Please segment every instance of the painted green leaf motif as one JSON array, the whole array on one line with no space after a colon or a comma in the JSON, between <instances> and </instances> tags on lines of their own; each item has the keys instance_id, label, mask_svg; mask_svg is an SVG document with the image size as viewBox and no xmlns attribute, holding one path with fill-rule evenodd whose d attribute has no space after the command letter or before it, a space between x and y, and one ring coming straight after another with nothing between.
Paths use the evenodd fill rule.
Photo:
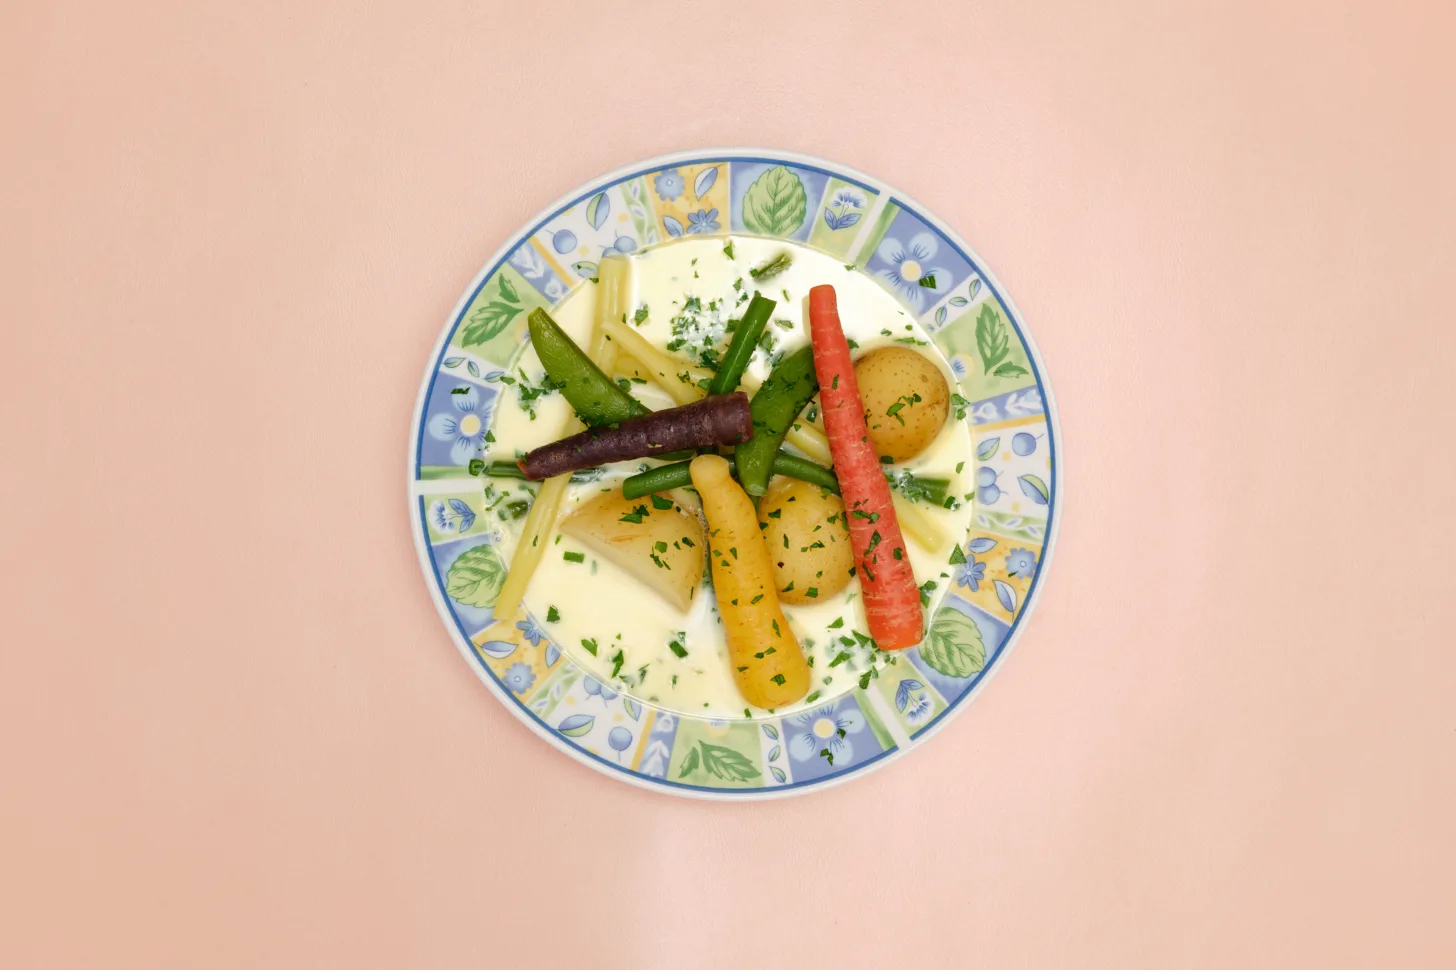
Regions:
<instances>
[{"instance_id":1,"label":"painted green leaf motif","mask_svg":"<svg viewBox=\"0 0 1456 970\"><path fill-rule=\"evenodd\" d=\"M520 303L519 296L507 277L502 274L499 278L499 286L501 298L511 303Z\"/></svg>"},{"instance_id":2,"label":"painted green leaf motif","mask_svg":"<svg viewBox=\"0 0 1456 970\"><path fill-rule=\"evenodd\" d=\"M778 165L764 172L749 188L743 197L742 210L743 223L750 231L764 235L785 236L794 232L802 225L807 211L807 197L802 181L784 165Z\"/></svg>"},{"instance_id":3,"label":"painted green leaf motif","mask_svg":"<svg viewBox=\"0 0 1456 970\"><path fill-rule=\"evenodd\" d=\"M1005 359L1009 351L1008 338L1005 325L996 309L988 303L983 305L977 317L976 332L977 347L986 374L990 375L995 367Z\"/></svg>"},{"instance_id":4,"label":"painted green leaf motif","mask_svg":"<svg viewBox=\"0 0 1456 970\"><path fill-rule=\"evenodd\" d=\"M558 727L558 731L562 734L569 737L581 737L590 732L594 724L594 716L582 714L577 714L565 718Z\"/></svg>"},{"instance_id":5,"label":"painted green leaf motif","mask_svg":"<svg viewBox=\"0 0 1456 970\"><path fill-rule=\"evenodd\" d=\"M594 229L599 229L606 219L610 211L610 200L605 192L598 192L588 203L584 213L590 226Z\"/></svg>"},{"instance_id":6,"label":"painted green leaf motif","mask_svg":"<svg viewBox=\"0 0 1456 970\"><path fill-rule=\"evenodd\" d=\"M970 677L984 667L985 649L979 627L965 614L947 606L936 613L928 635L920 647L921 657L930 667L947 676L962 678Z\"/></svg>"},{"instance_id":7,"label":"painted green leaf motif","mask_svg":"<svg viewBox=\"0 0 1456 970\"><path fill-rule=\"evenodd\" d=\"M1021 376L1029 373L1026 369L1011 361L1006 361L995 368L992 375L1000 377Z\"/></svg>"},{"instance_id":8,"label":"painted green leaf motif","mask_svg":"<svg viewBox=\"0 0 1456 970\"><path fill-rule=\"evenodd\" d=\"M1047 505L1049 501L1049 490L1045 482L1034 474L1019 475L1018 479L1022 492L1035 503L1039 505Z\"/></svg>"},{"instance_id":9,"label":"painted green leaf motif","mask_svg":"<svg viewBox=\"0 0 1456 970\"><path fill-rule=\"evenodd\" d=\"M986 440L979 445L976 452L978 460L985 461L990 459L996 452L999 446L999 435Z\"/></svg>"},{"instance_id":10,"label":"painted green leaf motif","mask_svg":"<svg viewBox=\"0 0 1456 970\"><path fill-rule=\"evenodd\" d=\"M690 750L688 755L683 761L678 778L684 778L698 768L699 762L699 750L695 747Z\"/></svg>"},{"instance_id":11,"label":"painted green leaf motif","mask_svg":"<svg viewBox=\"0 0 1456 970\"><path fill-rule=\"evenodd\" d=\"M462 333L462 345L467 347L483 344L499 334L510 324L521 311L521 307L498 301L494 301L476 310L471 314Z\"/></svg>"},{"instance_id":12,"label":"painted green leaf motif","mask_svg":"<svg viewBox=\"0 0 1456 970\"><path fill-rule=\"evenodd\" d=\"M465 605L486 609L494 603L503 583L507 570L499 555L491 545L481 545L468 550L455 559L448 569L446 580L446 591L450 597Z\"/></svg>"},{"instance_id":13,"label":"painted green leaf motif","mask_svg":"<svg viewBox=\"0 0 1456 970\"><path fill-rule=\"evenodd\" d=\"M761 773L746 756L735 750L727 747L716 745L703 741L700 745L703 765L708 772L721 779L743 781L758 777Z\"/></svg>"}]
</instances>

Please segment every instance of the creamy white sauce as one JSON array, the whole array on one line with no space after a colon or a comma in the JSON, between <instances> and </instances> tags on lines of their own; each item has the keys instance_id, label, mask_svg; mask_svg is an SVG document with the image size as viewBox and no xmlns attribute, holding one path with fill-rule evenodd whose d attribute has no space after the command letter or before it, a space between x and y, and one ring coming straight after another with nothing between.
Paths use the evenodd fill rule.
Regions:
<instances>
[{"instance_id":1,"label":"creamy white sauce","mask_svg":"<svg viewBox=\"0 0 1456 970\"><path fill-rule=\"evenodd\" d=\"M526 593L525 603L536 622L578 665L642 701L672 710L716 717L743 717L746 706L733 681L722 626L709 585L703 583L686 615L613 563L600 559L571 538L552 531L547 552ZM726 347L721 324L739 315L755 289L777 301L770 327L778 351L792 351L808 343L807 294L812 285L834 284L845 334L859 345L857 355L906 337L927 342L914 348L939 364L953 390L957 385L944 359L915 321L872 279L813 249L769 239L733 236L735 260L724 255L724 237L675 241L633 256L635 294L631 306L648 308L638 332L660 349L675 339L672 322L694 296L701 305L697 318L720 352ZM854 631L868 632L856 580L841 593L818 604L782 607L807 656L813 658L811 694L817 705L852 688L870 668L889 659L854 638ZM925 549L907 535L907 548L918 584L933 579L932 609L950 584L948 556L969 528L975 466L968 427L952 416L931 446L917 458L895 467L947 479L961 506L953 511L919 502L918 508L937 524L945 540L938 549ZM494 413L488 459L505 459L560 437L572 411L558 393L532 401L535 419L521 406L516 386L501 396ZM581 286L553 311L554 319L584 347L589 340L595 309L595 286ZM644 467L641 461L614 464L600 481L571 486L562 516L601 491L619 488L621 479ZM789 269L758 286L748 272L787 250L793 258ZM544 370L529 343L510 374L538 382ZM674 405L656 386L636 384L631 393L653 410ZM768 353L757 351L748 371L762 380L769 373ZM512 553L522 520L509 526L502 554ZM687 657L675 656L668 642L683 633ZM495 485L520 498L521 483L502 481ZM566 561L564 552L584 553L585 563ZM595 657L581 645L586 639L598 643ZM851 658L831 668L830 663L845 650ZM614 679L614 658L619 649L623 659ZM676 351L687 362L692 343ZM560 620L547 622L553 606Z\"/></svg>"}]
</instances>

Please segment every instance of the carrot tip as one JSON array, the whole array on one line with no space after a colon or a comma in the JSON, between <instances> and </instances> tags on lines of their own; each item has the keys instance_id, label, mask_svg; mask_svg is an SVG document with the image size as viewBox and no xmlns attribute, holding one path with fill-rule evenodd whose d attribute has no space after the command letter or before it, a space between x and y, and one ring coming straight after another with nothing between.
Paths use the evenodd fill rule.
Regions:
<instances>
[{"instance_id":1,"label":"carrot tip","mask_svg":"<svg viewBox=\"0 0 1456 970\"><path fill-rule=\"evenodd\" d=\"M826 312L837 313L837 297L834 287L829 284L821 284L811 288L809 295L811 312Z\"/></svg>"}]
</instances>

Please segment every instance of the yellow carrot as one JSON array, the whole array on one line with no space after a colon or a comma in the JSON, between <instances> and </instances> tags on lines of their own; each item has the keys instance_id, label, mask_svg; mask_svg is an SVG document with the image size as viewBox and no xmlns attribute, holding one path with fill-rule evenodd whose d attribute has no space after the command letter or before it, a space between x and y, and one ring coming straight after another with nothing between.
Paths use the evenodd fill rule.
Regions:
<instances>
[{"instance_id":1,"label":"yellow carrot","mask_svg":"<svg viewBox=\"0 0 1456 970\"><path fill-rule=\"evenodd\" d=\"M774 583L772 564L760 533L756 512L746 493L730 475L728 462L718 455L701 455L691 461L690 472L709 526L709 548L714 590L725 631L730 661L738 688L750 705L774 710L801 699L809 690L810 668L780 606Z\"/></svg>"}]
</instances>

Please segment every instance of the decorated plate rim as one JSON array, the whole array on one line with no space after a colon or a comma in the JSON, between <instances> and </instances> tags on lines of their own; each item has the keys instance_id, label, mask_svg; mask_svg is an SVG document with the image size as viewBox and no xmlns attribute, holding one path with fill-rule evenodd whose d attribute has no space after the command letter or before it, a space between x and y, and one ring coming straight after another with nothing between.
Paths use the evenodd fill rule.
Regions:
<instances>
[{"instance_id":1,"label":"decorated plate rim","mask_svg":"<svg viewBox=\"0 0 1456 970\"><path fill-rule=\"evenodd\" d=\"M474 673L517 719L558 750L599 773L642 789L694 799L737 802L787 798L834 787L859 778L918 749L956 718L988 685L1018 642L1039 600L1058 540L1065 460L1064 447L1055 399L1042 355L1019 307L977 251L931 210L890 183L849 166L818 156L789 150L751 147L707 147L663 154L627 164L577 186L538 211L484 262L451 310L432 349L416 395L407 448L406 499L416 553L432 599L456 648ZM903 743L832 775L749 789L713 788L647 776L570 744L492 677L448 604L419 509L422 498L417 491L420 452L429 393L458 323L492 273L518 248L555 217L596 192L667 167L714 160L787 163L876 189L937 231L966 258L1010 316L1012 326L1025 347L1044 408L1050 450L1054 463L1047 513L1046 536L1026 596L1005 637L973 684L920 732Z\"/></svg>"}]
</instances>

